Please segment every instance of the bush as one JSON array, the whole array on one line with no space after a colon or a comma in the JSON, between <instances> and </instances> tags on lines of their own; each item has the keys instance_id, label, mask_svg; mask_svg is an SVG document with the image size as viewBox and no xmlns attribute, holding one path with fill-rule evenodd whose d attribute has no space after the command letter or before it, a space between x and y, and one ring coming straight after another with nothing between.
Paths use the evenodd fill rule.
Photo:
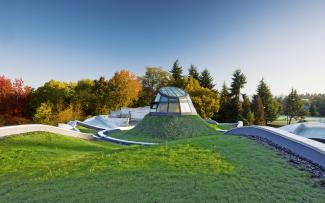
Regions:
<instances>
[{"instance_id":1,"label":"bush","mask_svg":"<svg viewBox=\"0 0 325 203\"><path fill-rule=\"evenodd\" d=\"M36 112L33 118L33 119L36 123L45 124L54 124L56 120L52 110L53 108L51 104L52 103L46 102L45 103L41 103L40 108L39 106L36 110Z\"/></svg>"}]
</instances>

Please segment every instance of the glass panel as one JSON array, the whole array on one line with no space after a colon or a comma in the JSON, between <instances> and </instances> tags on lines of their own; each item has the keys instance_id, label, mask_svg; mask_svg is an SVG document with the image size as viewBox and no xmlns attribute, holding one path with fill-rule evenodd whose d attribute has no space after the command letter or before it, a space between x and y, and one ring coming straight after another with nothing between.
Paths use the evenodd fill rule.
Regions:
<instances>
[{"instance_id":1,"label":"glass panel","mask_svg":"<svg viewBox=\"0 0 325 203\"><path fill-rule=\"evenodd\" d=\"M181 112L191 112L191 111L190 107L188 103L180 103L181 108Z\"/></svg>"},{"instance_id":2,"label":"glass panel","mask_svg":"<svg viewBox=\"0 0 325 203\"><path fill-rule=\"evenodd\" d=\"M163 96L161 96L160 99L160 103L168 103L168 98Z\"/></svg>"},{"instance_id":3,"label":"glass panel","mask_svg":"<svg viewBox=\"0 0 325 203\"><path fill-rule=\"evenodd\" d=\"M169 107L168 112L175 112L179 113L180 112L179 105L178 103L169 103Z\"/></svg>"},{"instance_id":4,"label":"glass panel","mask_svg":"<svg viewBox=\"0 0 325 203\"><path fill-rule=\"evenodd\" d=\"M160 103L158 106L157 112L167 112L168 104L169 103Z\"/></svg>"},{"instance_id":5,"label":"glass panel","mask_svg":"<svg viewBox=\"0 0 325 203\"><path fill-rule=\"evenodd\" d=\"M160 94L158 93L156 96L154 101L157 102L159 102L160 98Z\"/></svg>"}]
</instances>

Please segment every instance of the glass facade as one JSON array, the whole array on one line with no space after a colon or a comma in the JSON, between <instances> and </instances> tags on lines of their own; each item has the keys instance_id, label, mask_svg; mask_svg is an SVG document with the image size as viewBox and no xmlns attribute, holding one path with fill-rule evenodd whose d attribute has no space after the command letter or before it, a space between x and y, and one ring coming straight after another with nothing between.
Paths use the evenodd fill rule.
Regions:
<instances>
[{"instance_id":1,"label":"glass facade","mask_svg":"<svg viewBox=\"0 0 325 203\"><path fill-rule=\"evenodd\" d=\"M193 105L189 95L183 90L175 87L164 87L159 90L156 96L151 105L150 115L196 115L197 113Z\"/></svg>"}]
</instances>

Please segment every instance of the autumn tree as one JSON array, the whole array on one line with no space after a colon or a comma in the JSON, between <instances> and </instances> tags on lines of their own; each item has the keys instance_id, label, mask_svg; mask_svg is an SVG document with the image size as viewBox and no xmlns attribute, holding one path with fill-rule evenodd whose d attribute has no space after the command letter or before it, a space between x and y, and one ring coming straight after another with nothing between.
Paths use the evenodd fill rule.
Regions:
<instances>
[{"instance_id":1,"label":"autumn tree","mask_svg":"<svg viewBox=\"0 0 325 203\"><path fill-rule=\"evenodd\" d=\"M31 91L29 86L24 86L24 83L22 79L15 79L14 82L4 76L0 76L0 125L13 124L25 123L27 115L24 110L27 103L30 97L29 96Z\"/></svg>"},{"instance_id":2,"label":"autumn tree","mask_svg":"<svg viewBox=\"0 0 325 203\"><path fill-rule=\"evenodd\" d=\"M213 91L207 88L201 87L199 83L196 79L195 79L191 77L185 79L185 90L190 94L192 102L196 109L199 115L203 118L211 118L214 114L216 112L219 110L219 95Z\"/></svg>"},{"instance_id":3,"label":"autumn tree","mask_svg":"<svg viewBox=\"0 0 325 203\"><path fill-rule=\"evenodd\" d=\"M138 99L141 88L141 84L139 79L133 74L126 70L122 70L120 71L115 73L115 74L108 82L109 93L109 97L107 99L109 100L110 108L111 110L115 110L122 107L127 107L131 105L134 101Z\"/></svg>"}]
</instances>

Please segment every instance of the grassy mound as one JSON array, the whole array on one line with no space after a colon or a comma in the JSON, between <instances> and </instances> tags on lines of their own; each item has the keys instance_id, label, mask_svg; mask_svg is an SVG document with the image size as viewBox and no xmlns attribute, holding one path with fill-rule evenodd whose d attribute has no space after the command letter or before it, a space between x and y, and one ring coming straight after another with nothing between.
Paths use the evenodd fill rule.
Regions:
<instances>
[{"instance_id":1,"label":"grassy mound","mask_svg":"<svg viewBox=\"0 0 325 203\"><path fill-rule=\"evenodd\" d=\"M168 139L173 139L189 137L193 137L205 135L211 135L217 132L203 120L198 116L153 116L147 115L135 128L125 133L129 136L147 136L155 138Z\"/></svg>"},{"instance_id":2,"label":"grassy mound","mask_svg":"<svg viewBox=\"0 0 325 203\"><path fill-rule=\"evenodd\" d=\"M203 136L187 139L179 139L160 145L150 147L136 146L124 146L103 142L82 140L50 133L36 132L23 135L10 137L0 140L0 202L322 202L325 198L324 187L307 173L291 165L276 152L243 137L222 135L210 136Z\"/></svg>"}]
</instances>

